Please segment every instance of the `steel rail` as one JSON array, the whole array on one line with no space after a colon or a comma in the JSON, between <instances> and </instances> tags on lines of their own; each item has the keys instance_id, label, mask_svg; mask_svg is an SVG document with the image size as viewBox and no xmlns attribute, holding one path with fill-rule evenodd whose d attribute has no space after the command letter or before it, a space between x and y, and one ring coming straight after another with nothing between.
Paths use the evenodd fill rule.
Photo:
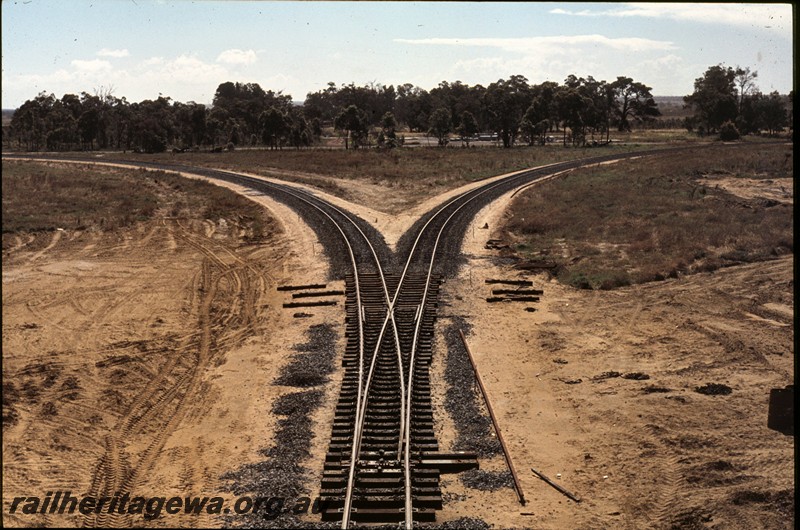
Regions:
<instances>
[{"instance_id":1,"label":"steel rail","mask_svg":"<svg viewBox=\"0 0 800 530\"><path fill-rule=\"evenodd\" d=\"M427 301L437 252L443 233L453 218L465 207L481 196L503 186L510 186L509 191L520 186L526 187L542 180L558 177L569 170L599 164L605 161L617 160L654 154L675 149L608 155L580 161L558 162L518 172L493 182L462 193L437 210L421 228L410 251L393 296L389 299L384 280L384 288L389 305L373 355L365 388L361 393L361 380L359 384L359 397L356 407L356 423L350 467L345 504L343 511L342 529L349 526L356 461L361 448L361 439L373 373L385 330L389 321L393 323L401 383L401 423L398 446L404 448L405 527L409 530L413 529L413 499L411 481L411 415L417 346L422 323L422 317ZM415 319L415 325L409 360L406 385L403 389L403 377L402 354L394 316L395 306L403 289L403 285L419 244L431 223L450 207L460 202L444 221L438 231L431 252L422 299L419 305L419 317ZM565 168L559 171L538 176L534 174L557 168ZM382 270L376 258L377 265L383 281ZM368 242L368 240L358 226L354 224Z\"/></svg>"},{"instance_id":2,"label":"steel rail","mask_svg":"<svg viewBox=\"0 0 800 530\"><path fill-rule=\"evenodd\" d=\"M359 370L353 445L351 454L341 528L345 529L349 527L351 512L356 466L358 459L368 396L371 385L371 379L387 325L385 319L370 362L370 369L366 383L363 378L364 360L363 327L366 319L360 295L360 282L352 248L338 225L337 226L347 243L351 256L356 287L357 305L361 310L357 311L359 315ZM360 227L343 211L334 205L324 202L328 206L347 219L356 229L369 247L381 280L382 287L387 304L391 301L382 266L372 243ZM392 311L388 309L387 314L390 318L394 334L399 366L401 393L404 387L400 341L395 319ZM289 192L297 198L304 201L318 209L336 224L332 217L317 206L297 195ZM404 418L404 411L401 405L400 420L402 426ZM244 178L251 179L260 182L270 182L243 175Z\"/></svg>"},{"instance_id":3,"label":"steel rail","mask_svg":"<svg viewBox=\"0 0 800 530\"><path fill-rule=\"evenodd\" d=\"M404 515L406 528L410 530L413 526L413 505L409 454L410 456L411 406L413 386L413 375L417 341L430 283L435 246L423 292L423 297L418 310L419 316L415 318L415 330L412 341L411 351L409 355L409 363L406 388L401 391L401 406L406 411L404 424L401 423L399 442L398 458L405 447L404 468L405 509ZM414 253L424 232L432 221L446 208L473 190L470 190L458 196L439 209L425 224L417 236L405 264L396 289L392 298L383 326L385 327L390 314L394 314L394 307L402 291L403 285L412 262ZM401 364L399 373L402 379L403 369ZM365 413L365 407L361 409L363 416ZM373 365L370 372L370 378L372 373Z\"/></svg>"},{"instance_id":4,"label":"steel rail","mask_svg":"<svg viewBox=\"0 0 800 530\"><path fill-rule=\"evenodd\" d=\"M393 312L390 308L382 326L380 334L370 361L370 369L366 382L364 380L364 337L365 311L356 311L359 315L359 370L353 445L351 455L341 528L345 529L349 527L356 466L358 459L372 376L387 325L387 320L391 320L398 360L401 390L402 394L405 384L403 379L402 354L397 327ZM356 288L357 307L362 308L358 268L352 246L340 225L326 212L316 204L292 190L290 186L276 184L270 181L234 172L222 170L210 170L216 173L226 174L240 180L253 182L280 190L315 208L328 218L341 234L347 245L351 260ZM314 197L327 207L332 209L349 221L365 241L371 253L381 280L385 301L393 308L382 266L372 243L360 227L353 221L349 215L334 205ZM404 426L406 413L401 401L400 424Z\"/></svg>"},{"instance_id":5,"label":"steel rail","mask_svg":"<svg viewBox=\"0 0 800 530\"><path fill-rule=\"evenodd\" d=\"M372 243L360 227L344 212L334 205L324 202L326 206L330 207L348 220L360 234L370 249L378 272L380 277L385 299L389 306L370 361L370 368L366 382L363 377L364 360L363 341L363 327L365 316L359 293L359 278L354 260L353 262L354 276L357 289L357 306L363 309L359 312L360 340L358 389L357 394L353 446L351 453L341 527L346 530L349 526L357 460L360 453L364 422L366 417L366 408L372 381L372 377L383 339L387 326L387 318L392 324L398 361L401 392L403 394L405 384L403 379L402 354L397 326L382 266ZM404 425L405 412L401 399L400 420L400 425ZM242 177L260 182L269 182L242 174ZM305 199L289 192L301 200ZM335 223L327 213L323 212L330 219ZM402 430L399 435L402 439ZM227 172L237 175L233 172Z\"/></svg>"},{"instance_id":6,"label":"steel rail","mask_svg":"<svg viewBox=\"0 0 800 530\"><path fill-rule=\"evenodd\" d=\"M416 320L409 363L407 391L405 397L407 410L411 410L413 386L414 381L413 377L417 345L422 321L422 317L427 299L437 248L443 231L450 219L466 204L474 198L474 196L455 210L445 221L440 228L433 246L425 283L422 300L420 304L420 317ZM406 426L404 443L405 449L404 453L405 485L405 528L409 530L413 529L413 506L410 461L411 450L410 439L411 426L409 413ZM462 194L436 212L428 221L420 231L410 253L403 272L403 279L412 260L413 254L424 232L433 220L450 205L466 194ZM398 292L402 286L398 285Z\"/></svg>"},{"instance_id":7,"label":"steel rail","mask_svg":"<svg viewBox=\"0 0 800 530\"><path fill-rule=\"evenodd\" d=\"M431 254L422 300L419 306L420 315L415 320L415 327L412 341L405 389L402 388L403 368L400 364L401 390L401 425L398 443L398 459L402 451L399 449L404 447L405 527L410 530L413 526L413 501L411 481L410 458L411 412L413 388L413 375L416 358L416 348L424 310L430 285L436 252L442 234L449 221L465 206L480 196L515 179L527 179L532 172L539 172L551 167L565 164L561 162L538 167L531 170L524 170L486 185L461 193L441 207L431 216L420 230L412 246L385 316L368 375L367 388L370 386L375 364L385 328L390 319L394 322L394 309L401 292L416 250L428 226L449 207L459 201L465 200L444 222L438 232ZM367 402L369 395L367 390L361 397L361 403L356 406L357 413L358 435L354 442L354 455L359 453L361 448L361 431L366 415ZM352 498L352 481L354 477L353 469L355 457L351 461L351 470L343 512L345 516L350 513ZM401 354L398 344L398 361L402 363ZM347 528L344 517L342 528ZM537 181L550 175L542 175Z\"/></svg>"},{"instance_id":8,"label":"steel rail","mask_svg":"<svg viewBox=\"0 0 800 530\"><path fill-rule=\"evenodd\" d=\"M406 402L406 410L411 410L413 387L413 376L417 344L432 274L436 252L441 235L450 220L464 205L495 186L489 184L488 189L482 190L488 186L483 186L476 189L484 191L477 193L456 209L444 222L437 235L433 248L423 291L423 296L419 306L419 317L415 319L415 327L409 359L408 378L406 392L402 397ZM406 418L405 431L403 441L404 449L404 456L405 520L405 527L409 530L413 529L413 506L410 463L410 456L411 450L410 441L411 425L409 413ZM476 190L470 190L459 195L440 208L425 224L420 230L415 240L405 264L397 289L394 296L393 303L397 300L408 271L412 263L414 254L424 233L432 222L447 208ZM497 182L504 182L504 179Z\"/></svg>"},{"instance_id":9,"label":"steel rail","mask_svg":"<svg viewBox=\"0 0 800 530\"><path fill-rule=\"evenodd\" d=\"M370 388L377 358L388 323L392 322L397 352L401 385L401 420L398 447L404 446L405 504L405 525L408 530L413 529L413 501L411 483L411 413L417 345L437 253L442 236L453 217L479 197L502 186L509 186L509 191L517 187L557 176L562 173L535 175L550 169L563 168L563 170L589 166L603 162L662 153L679 149L669 148L609 155L576 161L558 162L517 172L509 176L461 193L441 207L426 221L416 236L394 294L390 298L378 256L369 239L351 217L330 203L309 195L347 219L360 233L369 246L382 281L384 293L388 306L371 361L367 381L363 382L364 366L364 324L365 318L359 289L358 266L352 246L341 226L322 208L296 193L290 186L229 171L201 168L205 172L226 176L241 181L252 181L288 194L314 207L333 222L347 244L356 284L356 299L359 309L359 374L353 442L345 503L342 513L342 529L349 526L356 466L359 453ZM432 222L457 202L461 201L440 226L430 251L425 285L415 324L408 367L407 382L403 382L402 354L394 311L417 248ZM189 167L178 169L173 167L167 170L192 172L203 175L198 169ZM143 163L122 163L127 166L152 168L156 166ZM105 163L100 161L67 160L82 163ZM110 161L105 165L122 165Z\"/></svg>"},{"instance_id":10,"label":"steel rail","mask_svg":"<svg viewBox=\"0 0 800 530\"><path fill-rule=\"evenodd\" d=\"M462 329L459 327L459 334L467 354L477 382L492 422L497 437L501 445L508 468L511 473L520 504L524 506L526 503L521 485L509 451L501 430L486 389L469 345Z\"/></svg>"},{"instance_id":11,"label":"steel rail","mask_svg":"<svg viewBox=\"0 0 800 530\"><path fill-rule=\"evenodd\" d=\"M507 185L514 180L518 179L522 180L530 177L532 172L542 171L564 163L553 163L530 170L524 170L486 185L463 192L441 207L430 217L417 234L403 270L394 298L393 303L397 298L402 288L402 284L413 259L414 254L424 234L433 221L448 208L458 202L463 201L444 221L438 231L433 245L426 275L426 281L420 306L420 312L424 311L435 262L436 253L443 233L448 224L454 216L466 206L479 197L501 186ZM404 445L405 491L405 528L409 530L413 529L413 506L410 463L411 459L410 432L410 413L406 418ZM407 387L404 398L406 402L406 409L410 411L411 407L414 380L413 375L416 351L422 320L421 316L416 321L409 363ZM546 174L536 178L530 185L553 174Z\"/></svg>"},{"instance_id":12,"label":"steel rail","mask_svg":"<svg viewBox=\"0 0 800 530\"><path fill-rule=\"evenodd\" d=\"M519 186L528 185L564 174L566 170L592 166L607 161L656 154L659 150L640 153L627 153L620 155L608 155L581 161L558 162L518 172L488 184L463 192L439 208L425 223L419 231L412 246L395 294L395 300L402 289L402 283L410 266L415 252L424 234L432 222L448 208L463 200L442 224L437 233L431 252L420 311L424 309L435 262L436 254L443 232L455 215L479 197L502 186L508 186L518 180L523 181L516 185L511 185L509 191ZM411 479L410 413L406 418L404 462L405 472L405 529L413 530L413 507ZM416 351L422 319L420 317L416 322L410 357L406 395L406 409L410 411L413 391L413 374ZM560 167L565 168L554 173L548 173L537 176L535 174ZM532 177L531 182L523 182Z\"/></svg>"},{"instance_id":13,"label":"steel rail","mask_svg":"<svg viewBox=\"0 0 800 530\"><path fill-rule=\"evenodd\" d=\"M390 297L382 266L372 243L360 227L351 218L348 214L332 204L309 195L346 219L358 232L369 248L379 274L386 302L389 306L371 359L369 375L365 384L364 379L364 334L365 314L361 301L360 282L355 253L347 235L339 223L326 211L291 186L227 170L200 168L206 173L225 175L228 179L232 178L241 182L248 182L278 190L289 195L315 209L328 218L340 234L347 247L353 271L359 319L358 325L359 333L359 369L353 447L351 454L346 494L341 527L345 529L349 527L356 467L360 446L366 407L372 375L389 320L392 325L398 359L398 363L402 396L405 385L403 375L402 354L397 327L393 312L394 301ZM164 170L148 163L132 163L59 159L69 163L87 163L117 167L122 166L160 170ZM401 398L400 425L405 425L405 409ZM36 158L22 157L18 159L36 161ZM181 169L167 169L167 171L181 172ZM183 172L193 173L192 167ZM401 441L403 434L402 429L399 436ZM194 174L201 174L195 170Z\"/></svg>"}]
</instances>

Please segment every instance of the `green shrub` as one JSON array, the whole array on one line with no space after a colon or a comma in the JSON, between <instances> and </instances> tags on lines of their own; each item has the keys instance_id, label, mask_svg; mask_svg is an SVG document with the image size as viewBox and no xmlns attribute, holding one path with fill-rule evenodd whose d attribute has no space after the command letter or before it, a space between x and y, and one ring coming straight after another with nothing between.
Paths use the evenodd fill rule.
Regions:
<instances>
[{"instance_id":1,"label":"green shrub","mask_svg":"<svg viewBox=\"0 0 800 530\"><path fill-rule=\"evenodd\" d=\"M719 133L720 139L723 141L734 141L740 139L740 133L733 122L727 121L721 125Z\"/></svg>"}]
</instances>

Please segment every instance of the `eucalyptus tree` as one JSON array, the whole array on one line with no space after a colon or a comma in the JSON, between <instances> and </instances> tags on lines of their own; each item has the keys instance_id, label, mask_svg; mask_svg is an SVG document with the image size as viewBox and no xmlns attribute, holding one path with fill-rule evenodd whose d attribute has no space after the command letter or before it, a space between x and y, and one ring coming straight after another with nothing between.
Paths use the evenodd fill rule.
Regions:
<instances>
[{"instance_id":1,"label":"eucalyptus tree","mask_svg":"<svg viewBox=\"0 0 800 530\"><path fill-rule=\"evenodd\" d=\"M695 79L693 93L684 97L685 105L693 110L694 114L689 124L701 132L715 133L725 121L735 121L737 114L737 108L736 69L719 64L708 68L702 77Z\"/></svg>"},{"instance_id":2,"label":"eucalyptus tree","mask_svg":"<svg viewBox=\"0 0 800 530\"><path fill-rule=\"evenodd\" d=\"M738 93L737 108L739 114L741 114L743 105L746 99L758 93L758 88L755 82L758 76L758 71L751 71L749 67L744 68L737 66L735 69L735 76L734 81Z\"/></svg>"},{"instance_id":3,"label":"eucalyptus tree","mask_svg":"<svg viewBox=\"0 0 800 530\"><path fill-rule=\"evenodd\" d=\"M449 110L444 107L440 107L432 113L429 119L429 133L433 135L437 138L439 147L442 147L446 146L448 142L448 135L452 130L452 123Z\"/></svg>"},{"instance_id":4,"label":"eucalyptus tree","mask_svg":"<svg viewBox=\"0 0 800 530\"><path fill-rule=\"evenodd\" d=\"M547 133L550 127L549 114L549 108L541 97L535 97L526 111L520 125L523 135L528 141L529 145L539 144L544 145Z\"/></svg>"},{"instance_id":5,"label":"eucalyptus tree","mask_svg":"<svg viewBox=\"0 0 800 530\"><path fill-rule=\"evenodd\" d=\"M776 90L767 96L763 96L758 99L756 106L761 124L767 130L769 135L771 136L776 134L789 124L789 118L783 96L781 96Z\"/></svg>"},{"instance_id":6,"label":"eucalyptus tree","mask_svg":"<svg viewBox=\"0 0 800 530\"><path fill-rule=\"evenodd\" d=\"M345 132L345 147L347 150L351 144L355 150L361 145L365 144L368 137L369 123L365 112L354 105L350 105L340 113L336 118L334 124L335 129Z\"/></svg>"},{"instance_id":7,"label":"eucalyptus tree","mask_svg":"<svg viewBox=\"0 0 800 530\"><path fill-rule=\"evenodd\" d=\"M45 142L47 149L51 151L57 151L74 149L78 142L78 132L77 121L73 116L70 110L59 100L55 100L50 110L47 114L44 120Z\"/></svg>"},{"instance_id":8,"label":"eucalyptus tree","mask_svg":"<svg viewBox=\"0 0 800 530\"><path fill-rule=\"evenodd\" d=\"M556 96L561 88L557 82L549 81L544 82L531 87L532 104L536 100L539 116L543 119L547 119L551 132L555 127L556 131L559 125L558 112L556 101Z\"/></svg>"},{"instance_id":9,"label":"eucalyptus tree","mask_svg":"<svg viewBox=\"0 0 800 530\"><path fill-rule=\"evenodd\" d=\"M12 118L11 127L20 146L24 144L27 150L38 150L46 141L46 120L56 101L55 95L42 91L34 99L25 101L15 112Z\"/></svg>"},{"instance_id":10,"label":"eucalyptus tree","mask_svg":"<svg viewBox=\"0 0 800 530\"><path fill-rule=\"evenodd\" d=\"M484 93L483 101L488 117L488 123L492 130L500 135L505 149L513 146L519 131L519 127L525 112L529 106L531 97L531 90L526 78L520 75L513 75L507 80L501 79L489 85Z\"/></svg>"},{"instance_id":11,"label":"eucalyptus tree","mask_svg":"<svg viewBox=\"0 0 800 530\"><path fill-rule=\"evenodd\" d=\"M393 113L387 111L382 118L380 123L381 129L378 135L378 143L379 147L394 148L398 146L398 141L396 133L397 122Z\"/></svg>"},{"instance_id":12,"label":"eucalyptus tree","mask_svg":"<svg viewBox=\"0 0 800 530\"><path fill-rule=\"evenodd\" d=\"M241 135L248 138L253 134L259 134L259 119L262 113L273 106L285 113L292 107L292 99L290 95L263 89L258 83L225 82L219 85L215 93L212 104L214 108L224 110L226 114L225 119L220 121L226 122L230 118L235 120L239 126Z\"/></svg>"},{"instance_id":13,"label":"eucalyptus tree","mask_svg":"<svg viewBox=\"0 0 800 530\"><path fill-rule=\"evenodd\" d=\"M640 82L636 82L630 77L619 76L610 86L613 91L615 103L615 112L617 120L618 132L631 131L631 121L643 122L661 115L651 93L651 88Z\"/></svg>"},{"instance_id":14,"label":"eucalyptus tree","mask_svg":"<svg viewBox=\"0 0 800 530\"><path fill-rule=\"evenodd\" d=\"M433 104L431 94L423 89L410 83L406 83L397 87L396 92L396 98L394 108L394 113L398 122L407 126L411 132L416 131L423 131L427 129L428 123L428 119L433 110Z\"/></svg>"},{"instance_id":15,"label":"eucalyptus tree","mask_svg":"<svg viewBox=\"0 0 800 530\"><path fill-rule=\"evenodd\" d=\"M459 124L456 130L460 135L464 144L468 147L473 136L479 132L479 128L478 123L474 115L470 111L466 110L461 113L460 117Z\"/></svg>"},{"instance_id":16,"label":"eucalyptus tree","mask_svg":"<svg viewBox=\"0 0 800 530\"><path fill-rule=\"evenodd\" d=\"M160 96L154 100L145 100L141 102L131 104L131 141L133 148L148 152L162 152L166 149L167 145L175 140L177 130L171 104L171 98Z\"/></svg>"},{"instance_id":17,"label":"eucalyptus tree","mask_svg":"<svg viewBox=\"0 0 800 530\"><path fill-rule=\"evenodd\" d=\"M283 110L272 105L270 108L261 113L258 119L259 129L263 143L273 149L277 149L281 147L283 139L287 136L291 129L291 124L287 115Z\"/></svg>"},{"instance_id":18,"label":"eucalyptus tree","mask_svg":"<svg viewBox=\"0 0 800 530\"><path fill-rule=\"evenodd\" d=\"M563 127L563 144L567 146L567 128L570 132L571 140L572 145L583 145L585 142L585 137L586 123L585 116L587 108L591 105L591 100L583 95L576 84L575 86L565 85L555 96L559 119Z\"/></svg>"}]
</instances>

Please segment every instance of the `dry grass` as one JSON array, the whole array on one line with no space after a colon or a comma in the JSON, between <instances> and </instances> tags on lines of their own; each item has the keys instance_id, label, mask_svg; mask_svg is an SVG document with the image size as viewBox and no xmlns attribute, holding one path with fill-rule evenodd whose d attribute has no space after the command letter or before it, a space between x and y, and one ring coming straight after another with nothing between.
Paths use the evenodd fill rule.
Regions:
<instances>
[{"instance_id":1,"label":"dry grass","mask_svg":"<svg viewBox=\"0 0 800 530\"><path fill-rule=\"evenodd\" d=\"M444 149L436 147L408 147L391 150L366 149L350 150L331 148L269 150L261 148L244 148L216 153L207 151L179 153L141 154L112 152L101 154L102 158L199 166L245 172L309 185L344 199L356 202L367 200L350 184L363 182L375 187L389 188L396 209L386 206L396 214L397 208L405 209L425 199L478 180L514 171L552 163L599 155L647 150L661 147L667 143L694 144L714 141L679 130L644 130L631 133L612 133L613 145L600 147L566 148L561 144L561 133L553 133L555 142L544 146L517 146L511 149L485 145L466 148L452 145ZM60 153L59 156L85 156L85 153Z\"/></svg>"},{"instance_id":2,"label":"dry grass","mask_svg":"<svg viewBox=\"0 0 800 530\"><path fill-rule=\"evenodd\" d=\"M276 170L287 171L281 178L320 185L320 181L309 178L318 176L355 181L364 181L393 188L424 185L428 193L456 187L470 182L504 173L550 163L602 154L627 152L643 149L637 145L623 145L599 148L564 148L558 144L543 147L518 147L511 149L488 147L458 148L406 148L391 150L364 149L354 150L332 149L297 150L287 149L276 151L253 149L219 153L193 153L149 155L127 155L130 160L146 160L221 168L274 176ZM339 194L334 187L328 191Z\"/></svg>"},{"instance_id":3,"label":"dry grass","mask_svg":"<svg viewBox=\"0 0 800 530\"><path fill-rule=\"evenodd\" d=\"M531 189L517 197L511 207L511 217L506 227L508 237L517 241L516 250L524 258L556 261L559 280L577 287L605 289L717 268L739 263L769 259L777 255L793 252L793 205L760 199L743 199L716 188L706 187L700 177L711 174L753 178L791 178L793 174L791 145L747 145L735 149L717 148L688 151L678 156L658 156L575 172L558 181Z\"/></svg>"},{"instance_id":4,"label":"dry grass","mask_svg":"<svg viewBox=\"0 0 800 530\"><path fill-rule=\"evenodd\" d=\"M58 229L92 229L109 230L160 217L216 220L223 218L238 224L248 238L259 238L263 236L267 220L262 208L229 190L197 180L189 179L170 173L69 164L46 164L2 161L2 222L4 235L22 232L48 231Z\"/></svg>"}]
</instances>

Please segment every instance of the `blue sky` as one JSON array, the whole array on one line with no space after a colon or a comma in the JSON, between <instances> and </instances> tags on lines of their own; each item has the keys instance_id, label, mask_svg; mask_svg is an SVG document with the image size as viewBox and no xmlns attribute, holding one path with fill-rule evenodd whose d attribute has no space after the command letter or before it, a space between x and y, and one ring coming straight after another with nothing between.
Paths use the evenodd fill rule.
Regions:
<instances>
[{"instance_id":1,"label":"blue sky","mask_svg":"<svg viewBox=\"0 0 800 530\"><path fill-rule=\"evenodd\" d=\"M307 93L326 88L327 82L396 85L408 82L429 90L443 80L485 85L521 73L532 83L564 80L569 74L609 81L622 74L649 85L655 95L684 95L692 92L693 81L712 65L747 66L758 72L757 84L762 91L787 93L793 86L793 28L791 4L639 3L439 2L289 2L173 0L2 0L2 108L14 108L43 91L61 95L112 88L115 95L135 102L164 95L183 102L211 103L217 86L225 81L256 82L266 89L287 93L300 102Z\"/></svg>"}]
</instances>

